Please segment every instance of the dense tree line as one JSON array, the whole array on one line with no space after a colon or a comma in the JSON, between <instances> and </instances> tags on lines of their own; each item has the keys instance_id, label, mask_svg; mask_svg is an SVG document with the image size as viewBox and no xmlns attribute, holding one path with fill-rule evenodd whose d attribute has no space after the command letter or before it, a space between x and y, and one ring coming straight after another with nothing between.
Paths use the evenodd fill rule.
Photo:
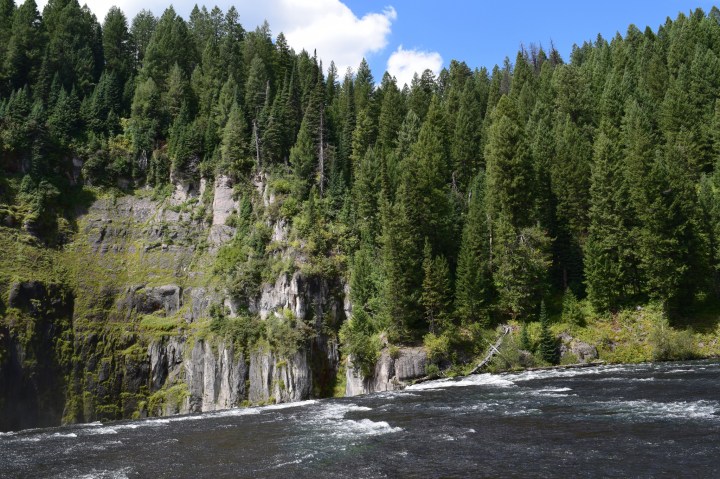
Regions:
<instances>
[{"instance_id":1,"label":"dense tree line","mask_svg":"<svg viewBox=\"0 0 720 479\"><path fill-rule=\"evenodd\" d=\"M40 229L59 194L77 181L100 186L126 185L159 187L172 181L197 182L223 173L242 183L260 169L289 177L285 214L306 235L313 258L343 257L339 272L348 274L355 307L354 334L369 335L384 329L397 338L411 339L428 331L440 334L461 325L489 324L502 318L534 318L544 297L569 290L602 313L652 300L676 314L700 298L716 298L720 284L720 166L720 11L695 11L667 21L656 31L630 26L625 35L576 45L566 63L555 49L521 48L514 60L489 70L454 61L436 77L428 70L402 88L386 73L378 84L364 60L355 71L339 72L332 63L326 69L314 54L293 51L281 33L274 40L267 23L250 32L241 27L237 10L195 8L186 22L170 7L158 18L144 10L130 22L117 7L110 10L102 24L75 0L50 0L40 16L35 1L0 0L0 134L4 202L24 205L24 227ZM73 174L76 159L82 160L81 175Z\"/></svg>"}]
</instances>

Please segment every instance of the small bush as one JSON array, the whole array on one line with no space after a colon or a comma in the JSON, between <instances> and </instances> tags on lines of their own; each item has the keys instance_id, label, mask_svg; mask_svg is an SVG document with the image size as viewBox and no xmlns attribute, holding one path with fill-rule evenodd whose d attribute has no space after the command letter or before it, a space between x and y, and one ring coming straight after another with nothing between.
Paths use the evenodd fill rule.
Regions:
<instances>
[{"instance_id":1,"label":"small bush","mask_svg":"<svg viewBox=\"0 0 720 479\"><path fill-rule=\"evenodd\" d=\"M437 364L432 363L427 366L426 371L426 376L429 378L436 378L440 376L440 372L439 368Z\"/></svg>"},{"instance_id":2,"label":"small bush","mask_svg":"<svg viewBox=\"0 0 720 479\"><path fill-rule=\"evenodd\" d=\"M438 336L433 333L429 333L424 336L423 341L428 357L432 362L437 363L441 361L448 360L451 352L450 337L444 334Z\"/></svg>"},{"instance_id":3,"label":"small bush","mask_svg":"<svg viewBox=\"0 0 720 479\"><path fill-rule=\"evenodd\" d=\"M691 359L697 356L696 346L692 331L688 330L678 331L672 329L669 325L667 319L663 317L656 325L651 333L649 338L652 349L652 358L656 361L670 361Z\"/></svg>"}]
</instances>

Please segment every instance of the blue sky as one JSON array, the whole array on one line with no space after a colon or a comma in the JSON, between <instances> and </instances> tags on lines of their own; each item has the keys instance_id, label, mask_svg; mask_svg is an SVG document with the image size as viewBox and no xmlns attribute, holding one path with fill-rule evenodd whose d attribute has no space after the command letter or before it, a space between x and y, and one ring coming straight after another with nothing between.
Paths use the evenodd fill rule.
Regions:
<instances>
[{"instance_id":1,"label":"blue sky","mask_svg":"<svg viewBox=\"0 0 720 479\"><path fill-rule=\"evenodd\" d=\"M412 78L413 72L429 68L437 72L452 59L464 60L471 68L501 64L506 56L513 60L521 44L541 44L547 48L551 41L567 60L573 44L595 39L598 33L610 39L618 31L623 34L631 22L643 30L648 24L654 31L668 16L674 19L680 11L687 13L698 6L709 12L714 2L703 0L609 0L589 2L580 0L518 1L447 0L443 2L427 0L208 0L208 7L217 5L224 10L235 4L245 29L252 29L267 18L274 33L285 32L291 46L298 51L303 48L309 51L316 50L327 66L333 58L342 74L347 67L356 68L363 56L368 59L376 81L380 80L384 71L388 70L397 77L401 85ZM87 4L102 21L109 7L117 4L131 20L141 9L149 9L159 16L171 2L179 14L186 18L197 0L88 0ZM37 0L41 9L48 0Z\"/></svg>"},{"instance_id":2,"label":"blue sky","mask_svg":"<svg viewBox=\"0 0 720 479\"><path fill-rule=\"evenodd\" d=\"M347 0L346 4L359 16L372 11L379 11L386 5L391 4L397 13L386 49L370 55L371 67L377 80L385 69L388 56L400 45L407 49L439 52L446 67L451 59L464 60L471 68L501 64L507 55L513 62L520 45L534 43L549 47L551 40L566 60L574 44L595 39L598 33L609 39L618 31L624 35L629 24L634 24L642 30L649 25L655 32L668 16L674 19L680 11L686 13L699 7L709 13L713 5L713 1L657 0L550 1L491 1L449 0L443 3L424 0L415 1L409 0Z\"/></svg>"}]
</instances>

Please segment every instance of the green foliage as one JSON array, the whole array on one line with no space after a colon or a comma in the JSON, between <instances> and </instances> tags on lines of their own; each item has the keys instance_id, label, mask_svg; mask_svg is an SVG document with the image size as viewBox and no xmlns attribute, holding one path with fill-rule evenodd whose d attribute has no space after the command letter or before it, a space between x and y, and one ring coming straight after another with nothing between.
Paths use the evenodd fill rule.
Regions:
<instances>
[{"instance_id":1,"label":"green foliage","mask_svg":"<svg viewBox=\"0 0 720 479\"><path fill-rule=\"evenodd\" d=\"M549 239L545 232L536 227L524 228L518 231L502 215L497 224L496 235L498 239L498 245L495 250L493 279L498 296L497 304L501 312L515 318L529 315L539 300L545 293L547 286L547 272L550 265L549 250Z\"/></svg>"},{"instance_id":2,"label":"green foliage","mask_svg":"<svg viewBox=\"0 0 720 479\"><path fill-rule=\"evenodd\" d=\"M692 359L698 356L696 342L692 330L686 330L678 331L671 328L666 317L664 315L655 325L650 335L649 340L652 350L652 359L656 361L675 361Z\"/></svg>"},{"instance_id":3,"label":"green foliage","mask_svg":"<svg viewBox=\"0 0 720 479\"><path fill-rule=\"evenodd\" d=\"M340 330L340 338L343 346L343 350L351 359L354 366L359 367L364 377L371 377L374 373L376 363L380 355L381 344L378 336L372 333L372 329L369 316L361 309L354 313L353 317L344 323Z\"/></svg>"},{"instance_id":4,"label":"green foliage","mask_svg":"<svg viewBox=\"0 0 720 479\"><path fill-rule=\"evenodd\" d=\"M539 337L538 359L557 361L551 325L528 322L542 298L562 298L562 325L596 345L607 361L669 359L714 353L715 317L704 325L698 305L717 303L720 285L720 132L718 11L707 15L699 10L664 24L657 33L632 29L608 42L600 38L575 49L566 63L557 52L524 52L490 72L454 60L438 77L426 70L402 91L388 73L377 86L366 61L340 79L333 63L326 77L317 56L293 52L282 33L274 41L267 23L246 33L236 11L195 9L187 22L169 7L159 20L144 10L130 24L119 9L111 8L102 25L76 1L50 1L41 16L34 1L0 3L0 239L9 253L0 268L0 287L20 278L70 279L78 284L77 317L83 327L102 319L115 290L135 276L162 283L186 274L157 264L160 253L130 242L103 257L112 268L88 266L83 219L78 217L90 198L82 184L116 195L119 188L165 202L177 183L230 175L237 186L239 209L226 223L237 232L210 260L202 240L177 240L199 247L190 269L209 267L200 277L228 292L243 314L233 319L217 310L208 325L153 314L133 319L138 331L150 337L204 330L243 348L267 347L287 358L313 336L306 325L288 313L262 321L248 313L263 284L299 270L307 279L326 281L333 292L348 281L355 316L343 326L341 346L367 376L372 373L381 345L380 334L393 343L424 341L435 362L462 362L480 351L482 328L497 320L515 319L524 323L520 336L509 338L495 369L535 364L527 354ZM204 232L209 202L202 208L184 204L166 208L182 214L184 227ZM674 325L703 325L703 348L693 349L694 334L655 324L662 311ZM92 408L114 417L120 414L116 404L99 404ZM163 406L165 391L153 399L151 410ZM289 235L271 242L274 227ZM74 397L70 408L75 412L83 400ZM62 250L75 234L78 243ZM71 274L60 267L66 256Z\"/></svg>"},{"instance_id":5,"label":"green foliage","mask_svg":"<svg viewBox=\"0 0 720 479\"><path fill-rule=\"evenodd\" d=\"M442 361L447 361L450 357L452 351L451 346L450 336L446 334L437 335L431 332L424 336L423 343L429 359L436 364Z\"/></svg>"},{"instance_id":6,"label":"green foliage","mask_svg":"<svg viewBox=\"0 0 720 479\"><path fill-rule=\"evenodd\" d=\"M533 348L528 331L528 327L527 324L523 324L521 331L519 346L524 351L532 352Z\"/></svg>"},{"instance_id":7,"label":"green foliage","mask_svg":"<svg viewBox=\"0 0 720 479\"><path fill-rule=\"evenodd\" d=\"M444 257L440 256L433 257L429 241L426 239L424 251L423 269L424 275L420 300L431 333L439 332L449 327L451 320L450 315L451 295L449 267Z\"/></svg>"},{"instance_id":8,"label":"green foliage","mask_svg":"<svg viewBox=\"0 0 720 479\"><path fill-rule=\"evenodd\" d=\"M470 192L469 206L463 230L457 266L455 294L455 307L457 315L464 324L482 322L487 319L487 311L490 305L492 284L490 266L490 249L488 231L487 213L485 207L484 172L480 171Z\"/></svg>"},{"instance_id":9,"label":"green foliage","mask_svg":"<svg viewBox=\"0 0 720 479\"><path fill-rule=\"evenodd\" d=\"M574 325L583 326L585 322L584 314L577 298L572 290L568 288L563 295L562 308L562 321Z\"/></svg>"},{"instance_id":10,"label":"green foliage","mask_svg":"<svg viewBox=\"0 0 720 479\"><path fill-rule=\"evenodd\" d=\"M547 313L544 300L540 303L540 309L539 318L541 326L540 338L538 346L538 354L543 361L552 364L557 364L558 360L558 355L557 340L551 332Z\"/></svg>"}]
</instances>

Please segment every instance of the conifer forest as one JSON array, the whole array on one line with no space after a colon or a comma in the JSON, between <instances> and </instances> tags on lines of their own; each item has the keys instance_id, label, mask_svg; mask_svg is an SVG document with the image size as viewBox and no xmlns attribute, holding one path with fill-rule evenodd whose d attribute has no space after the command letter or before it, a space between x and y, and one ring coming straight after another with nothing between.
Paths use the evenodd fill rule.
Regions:
<instances>
[{"instance_id":1,"label":"conifer forest","mask_svg":"<svg viewBox=\"0 0 720 479\"><path fill-rule=\"evenodd\" d=\"M242 26L238 10L198 7L184 20L170 6L158 18L145 9L132 19L115 7L101 20L75 0L50 0L41 13L34 0L0 0L0 219L3 241L22 241L34 249L62 255L81 231L76 218L92 198L147 194L160 201L180 187L191 196L221 177L231 183L237 207L225 221L236 233L214 252L206 270L217 288L232 299L232 313L220 302L207 313L209 331L250 345L266 339L277 350L292 337L302 344L305 325L289 320L284 327L263 324L253 308L264 284L272 284L279 275L300 269L307 278L335 278L345 286L352 313L335 331L343 354L352 355L369 375L384 344L424 344L450 362L461 359L453 350L475 355L472 336L510 321L521 324L543 320L542 357L555 363L547 319L581 323L586 316L609 317L651 305L673 325L692 325L696 313L718 305L720 283L720 10L697 10L671 18L655 29L630 26L625 33L576 45L566 59L551 45L524 45L501 65L485 67L454 60L437 75L421 71L405 86L386 73L371 72L366 61L345 72L321 61L314 52L291 50L284 35L266 23L251 31ZM16 272L4 272L0 282L6 295ZM270 225L282 222L287 237L275 239ZM271 203L258 199L258 182L272 194ZM200 211L191 221L209 224L213 219ZM84 321L100 321L87 311Z\"/></svg>"}]
</instances>

